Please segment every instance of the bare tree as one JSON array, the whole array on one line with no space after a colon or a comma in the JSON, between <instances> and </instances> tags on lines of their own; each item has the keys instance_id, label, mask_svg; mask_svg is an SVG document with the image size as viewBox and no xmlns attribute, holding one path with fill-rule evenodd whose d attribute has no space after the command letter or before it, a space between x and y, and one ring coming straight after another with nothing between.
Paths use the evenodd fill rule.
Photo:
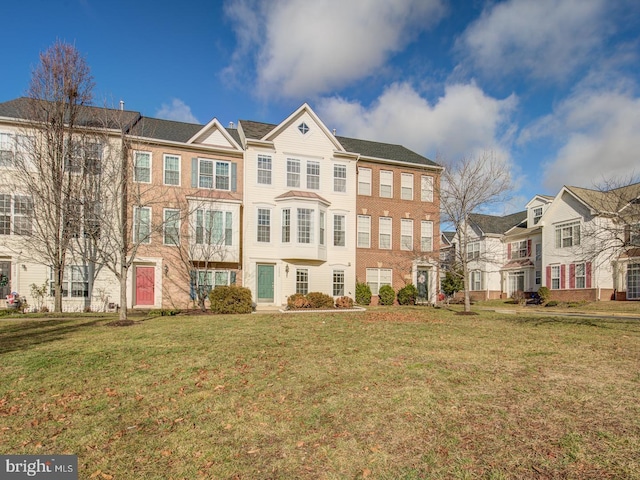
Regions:
<instances>
[{"instance_id":1,"label":"bare tree","mask_svg":"<svg viewBox=\"0 0 640 480\"><path fill-rule=\"evenodd\" d=\"M455 264L459 265L463 277L464 287L464 312L470 312L469 261L467 250L469 239L468 222L470 214L484 210L493 205L501 203L507 199L512 187L510 173L505 163L496 158L492 153L486 152L476 158L466 158L453 162L438 162L445 166L441 181L440 198L442 214L442 221L453 229L459 242L459 248L455 249Z\"/></svg>"},{"instance_id":2,"label":"bare tree","mask_svg":"<svg viewBox=\"0 0 640 480\"><path fill-rule=\"evenodd\" d=\"M33 71L27 97L23 103L21 117L25 120L22 134L18 136L18 154L15 159L15 182L28 194L21 197L19 208L25 213L29 223L22 225L25 242L37 260L51 267L53 273L54 311L62 311L63 281L69 246L76 232L74 222L74 200L80 195L90 172L85 169L88 159L87 145L91 144L91 132L87 131L86 107L92 103L93 80L88 64L73 45L58 41L40 55L40 63Z\"/></svg>"}]
</instances>

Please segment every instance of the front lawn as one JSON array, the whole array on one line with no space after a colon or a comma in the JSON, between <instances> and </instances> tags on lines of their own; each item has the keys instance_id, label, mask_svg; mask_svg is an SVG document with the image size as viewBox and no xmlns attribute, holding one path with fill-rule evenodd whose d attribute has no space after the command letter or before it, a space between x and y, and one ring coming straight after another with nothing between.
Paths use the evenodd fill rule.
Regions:
<instances>
[{"instance_id":1,"label":"front lawn","mask_svg":"<svg viewBox=\"0 0 640 480\"><path fill-rule=\"evenodd\" d=\"M4 454L77 454L82 479L339 478L640 478L640 322L628 320L605 321L513 316L481 311L479 316L458 316L447 310L419 307L394 307L347 314L333 313L155 317L125 328L105 325L114 318L0 319L0 446Z\"/></svg>"}]
</instances>

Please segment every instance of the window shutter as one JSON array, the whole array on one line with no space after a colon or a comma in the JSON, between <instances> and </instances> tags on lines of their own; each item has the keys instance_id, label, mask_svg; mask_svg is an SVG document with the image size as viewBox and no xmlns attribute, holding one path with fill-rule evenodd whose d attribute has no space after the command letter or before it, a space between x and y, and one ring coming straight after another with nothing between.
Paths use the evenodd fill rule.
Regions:
<instances>
[{"instance_id":1,"label":"window shutter","mask_svg":"<svg viewBox=\"0 0 640 480\"><path fill-rule=\"evenodd\" d=\"M191 185L194 189L198 187L198 158L192 158L191 175Z\"/></svg>"},{"instance_id":2,"label":"window shutter","mask_svg":"<svg viewBox=\"0 0 640 480\"><path fill-rule=\"evenodd\" d=\"M561 248L561 229L557 227L556 226L555 235L555 248Z\"/></svg>"},{"instance_id":3,"label":"window shutter","mask_svg":"<svg viewBox=\"0 0 640 480\"><path fill-rule=\"evenodd\" d=\"M509 261L512 257L512 248L511 243L508 243L507 248L507 257Z\"/></svg>"},{"instance_id":4,"label":"window shutter","mask_svg":"<svg viewBox=\"0 0 640 480\"><path fill-rule=\"evenodd\" d=\"M231 271L230 274L230 285L236 285L236 273L235 271Z\"/></svg>"},{"instance_id":5,"label":"window shutter","mask_svg":"<svg viewBox=\"0 0 640 480\"><path fill-rule=\"evenodd\" d=\"M237 163L233 162L231 164L231 191L236 193L237 189Z\"/></svg>"},{"instance_id":6,"label":"window shutter","mask_svg":"<svg viewBox=\"0 0 640 480\"><path fill-rule=\"evenodd\" d=\"M575 279L575 275L576 265L574 264L570 264L569 269L569 288L574 289L576 284Z\"/></svg>"},{"instance_id":7,"label":"window shutter","mask_svg":"<svg viewBox=\"0 0 640 480\"><path fill-rule=\"evenodd\" d=\"M629 225L625 225L624 230L624 242L626 245L630 244L631 240L631 226Z\"/></svg>"},{"instance_id":8,"label":"window shutter","mask_svg":"<svg viewBox=\"0 0 640 480\"><path fill-rule=\"evenodd\" d=\"M566 288L566 265L564 264L563 263L560 267L560 289L562 289Z\"/></svg>"},{"instance_id":9,"label":"window shutter","mask_svg":"<svg viewBox=\"0 0 640 480\"><path fill-rule=\"evenodd\" d=\"M531 239L528 239L527 242L527 256L529 257L531 256L532 248L532 243Z\"/></svg>"},{"instance_id":10,"label":"window shutter","mask_svg":"<svg viewBox=\"0 0 640 480\"><path fill-rule=\"evenodd\" d=\"M552 285L551 272L551 266L547 266L546 269L546 284L547 288L551 289Z\"/></svg>"},{"instance_id":11,"label":"window shutter","mask_svg":"<svg viewBox=\"0 0 640 480\"><path fill-rule=\"evenodd\" d=\"M592 263L587 261L586 266L586 288L592 288Z\"/></svg>"}]
</instances>

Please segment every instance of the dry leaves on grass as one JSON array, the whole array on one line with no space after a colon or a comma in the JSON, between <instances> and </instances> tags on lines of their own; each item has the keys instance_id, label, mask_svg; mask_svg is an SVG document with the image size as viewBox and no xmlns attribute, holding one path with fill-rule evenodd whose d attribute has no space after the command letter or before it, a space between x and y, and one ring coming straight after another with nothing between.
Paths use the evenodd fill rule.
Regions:
<instances>
[{"instance_id":1,"label":"dry leaves on grass","mask_svg":"<svg viewBox=\"0 0 640 480\"><path fill-rule=\"evenodd\" d=\"M424 314L418 315L413 311L409 311L405 312L401 311L385 312L377 312L367 312L364 319L365 323L376 323L380 322L399 323L436 323L440 324L444 322L432 315L426 315Z\"/></svg>"}]
</instances>

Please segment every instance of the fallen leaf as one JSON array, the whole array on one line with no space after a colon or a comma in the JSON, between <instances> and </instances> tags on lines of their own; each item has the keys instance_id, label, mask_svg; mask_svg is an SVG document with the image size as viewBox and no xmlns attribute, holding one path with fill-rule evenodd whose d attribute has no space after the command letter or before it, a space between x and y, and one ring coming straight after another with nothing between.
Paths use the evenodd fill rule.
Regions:
<instances>
[{"instance_id":1,"label":"fallen leaf","mask_svg":"<svg viewBox=\"0 0 640 480\"><path fill-rule=\"evenodd\" d=\"M258 448L250 450L246 453L250 454L254 454L258 452L259 452L260 449Z\"/></svg>"},{"instance_id":2,"label":"fallen leaf","mask_svg":"<svg viewBox=\"0 0 640 480\"><path fill-rule=\"evenodd\" d=\"M366 468L365 468L362 473L363 478L366 478L370 476L372 472L371 471L370 469Z\"/></svg>"},{"instance_id":3,"label":"fallen leaf","mask_svg":"<svg viewBox=\"0 0 640 480\"><path fill-rule=\"evenodd\" d=\"M90 478L95 478L97 477L102 473L101 470L99 470L95 471L92 475L91 473Z\"/></svg>"},{"instance_id":4,"label":"fallen leaf","mask_svg":"<svg viewBox=\"0 0 640 480\"><path fill-rule=\"evenodd\" d=\"M296 448L300 448L304 446L304 441L301 441L297 442L296 446L298 447Z\"/></svg>"},{"instance_id":5,"label":"fallen leaf","mask_svg":"<svg viewBox=\"0 0 640 480\"><path fill-rule=\"evenodd\" d=\"M162 456L170 456L172 454L171 450L163 450L161 453Z\"/></svg>"}]
</instances>

